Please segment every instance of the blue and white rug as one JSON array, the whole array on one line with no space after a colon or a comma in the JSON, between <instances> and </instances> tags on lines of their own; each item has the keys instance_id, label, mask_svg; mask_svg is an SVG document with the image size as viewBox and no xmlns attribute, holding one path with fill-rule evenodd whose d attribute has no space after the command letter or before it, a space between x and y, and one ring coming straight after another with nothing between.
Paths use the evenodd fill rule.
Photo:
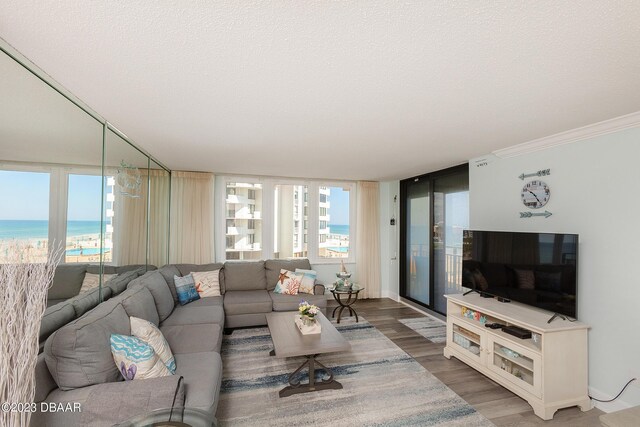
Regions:
<instances>
[{"instance_id":1,"label":"blue and white rug","mask_svg":"<svg viewBox=\"0 0 640 427\"><path fill-rule=\"evenodd\" d=\"M352 348L349 352L321 355L318 360L332 369L336 379L343 384L343 390L326 390L280 398L277 392L287 384L288 375L302 363L303 357L282 359L269 356L272 344L268 328L264 327L233 331L233 335L225 336L222 348L223 370L222 390L216 416L222 426L490 426L494 425L431 374L363 318L358 323L346 318L337 328L351 344Z\"/></svg>"},{"instance_id":2,"label":"blue and white rug","mask_svg":"<svg viewBox=\"0 0 640 427\"><path fill-rule=\"evenodd\" d=\"M435 343L442 343L446 342L446 323L433 317L427 316L423 317L400 319L398 321L417 332L424 337Z\"/></svg>"}]
</instances>

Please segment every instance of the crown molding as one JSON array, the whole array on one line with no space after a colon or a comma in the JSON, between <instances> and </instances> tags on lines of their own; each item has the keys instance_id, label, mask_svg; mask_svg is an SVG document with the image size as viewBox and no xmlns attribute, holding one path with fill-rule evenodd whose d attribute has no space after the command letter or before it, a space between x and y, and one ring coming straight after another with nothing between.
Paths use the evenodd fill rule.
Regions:
<instances>
[{"instance_id":1,"label":"crown molding","mask_svg":"<svg viewBox=\"0 0 640 427\"><path fill-rule=\"evenodd\" d=\"M640 111L570 130L519 144L511 147L491 152L499 158L508 158L530 153L595 137L635 127L640 127Z\"/></svg>"}]
</instances>

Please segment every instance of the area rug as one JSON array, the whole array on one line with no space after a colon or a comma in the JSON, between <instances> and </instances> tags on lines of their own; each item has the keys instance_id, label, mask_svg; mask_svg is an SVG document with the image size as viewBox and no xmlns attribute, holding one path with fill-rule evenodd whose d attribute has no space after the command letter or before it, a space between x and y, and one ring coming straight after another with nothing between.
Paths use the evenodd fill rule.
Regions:
<instances>
[{"instance_id":1,"label":"area rug","mask_svg":"<svg viewBox=\"0 0 640 427\"><path fill-rule=\"evenodd\" d=\"M232 335L225 336L222 348L223 370L222 388L216 416L221 426L490 426L494 425L431 374L374 327L361 317L359 324L347 318L337 328L353 347L349 352L321 355L318 360L332 369L336 378L343 386L343 390L326 390L280 398L277 392L287 384L288 375L300 365L303 359L298 357L283 359L269 356L272 344L268 328L264 327L233 331ZM326 374L319 369L320 376Z\"/></svg>"},{"instance_id":2,"label":"area rug","mask_svg":"<svg viewBox=\"0 0 640 427\"><path fill-rule=\"evenodd\" d=\"M438 319L428 316L424 317L401 319L397 320L412 329L424 337L435 343L442 343L446 342L446 323Z\"/></svg>"}]
</instances>

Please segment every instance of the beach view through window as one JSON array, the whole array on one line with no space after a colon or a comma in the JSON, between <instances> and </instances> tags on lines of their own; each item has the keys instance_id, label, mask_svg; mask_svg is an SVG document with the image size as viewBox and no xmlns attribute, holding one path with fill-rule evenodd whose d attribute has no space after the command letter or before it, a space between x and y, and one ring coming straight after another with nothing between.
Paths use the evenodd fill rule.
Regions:
<instances>
[{"instance_id":1,"label":"beach view through window","mask_svg":"<svg viewBox=\"0 0 640 427\"><path fill-rule=\"evenodd\" d=\"M28 246L31 259L35 262L41 262L46 260L49 240L49 208L50 174L45 172L16 171L0 170L0 196L2 200L2 209L0 209L0 245L2 249L0 253L0 263L7 262L9 255L6 244L13 239L24 243Z\"/></svg>"}]
</instances>

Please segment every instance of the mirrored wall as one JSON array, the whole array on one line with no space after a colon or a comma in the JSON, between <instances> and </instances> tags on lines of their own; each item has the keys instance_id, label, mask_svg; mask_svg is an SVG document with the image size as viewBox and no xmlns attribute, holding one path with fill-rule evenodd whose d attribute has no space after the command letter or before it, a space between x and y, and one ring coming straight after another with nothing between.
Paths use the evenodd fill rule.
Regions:
<instances>
[{"instance_id":1,"label":"mirrored wall","mask_svg":"<svg viewBox=\"0 0 640 427\"><path fill-rule=\"evenodd\" d=\"M169 225L170 171L137 147L109 123L60 86L4 42L0 40L0 187L0 263L7 262L16 242L27 248L34 262L43 262L49 253L57 248L65 253L48 296L49 307L91 291L96 293L98 300L104 299L101 291L109 278L134 266L142 271L168 263Z\"/></svg>"}]
</instances>

